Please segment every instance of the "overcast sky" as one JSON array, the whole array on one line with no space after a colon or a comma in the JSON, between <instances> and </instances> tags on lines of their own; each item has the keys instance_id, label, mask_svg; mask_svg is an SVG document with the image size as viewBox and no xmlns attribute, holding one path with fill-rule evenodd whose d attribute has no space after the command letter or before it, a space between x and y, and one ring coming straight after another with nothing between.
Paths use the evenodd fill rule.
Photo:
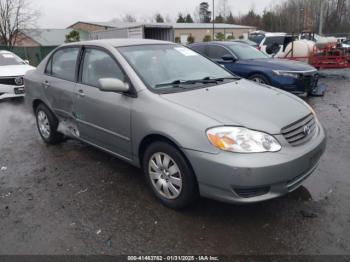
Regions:
<instances>
[{"instance_id":1,"label":"overcast sky","mask_svg":"<svg viewBox=\"0 0 350 262\"><path fill-rule=\"evenodd\" d=\"M177 14L180 12L193 14L195 9L203 0L26 0L31 4L32 8L39 9L41 13L38 23L38 27L45 28L59 28L66 27L79 20L88 21L101 21L99 22L109 21L115 18L120 18L127 14L131 14L135 16L140 20L147 18L153 17L155 13L159 12L165 16L167 15L174 20ZM270 5L273 0L227 0L234 14L245 13L252 7L258 12L262 12L264 8ZM221 0L215 0L217 4ZM274 2L278 2L282 0L274 0ZM207 1L211 4L212 0Z\"/></svg>"}]
</instances>

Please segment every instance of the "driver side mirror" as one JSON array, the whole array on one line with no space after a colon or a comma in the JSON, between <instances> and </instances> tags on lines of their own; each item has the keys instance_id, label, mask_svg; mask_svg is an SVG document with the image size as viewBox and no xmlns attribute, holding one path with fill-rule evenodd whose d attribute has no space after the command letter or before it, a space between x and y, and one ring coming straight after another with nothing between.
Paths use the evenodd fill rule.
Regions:
<instances>
[{"instance_id":1,"label":"driver side mirror","mask_svg":"<svg viewBox=\"0 0 350 262\"><path fill-rule=\"evenodd\" d=\"M129 87L128 83L124 82L117 78L102 78L98 80L100 90L106 92L114 92L123 93L128 92L130 88Z\"/></svg>"},{"instance_id":2,"label":"driver side mirror","mask_svg":"<svg viewBox=\"0 0 350 262\"><path fill-rule=\"evenodd\" d=\"M24 60L25 64L29 65L30 64L29 60Z\"/></svg>"},{"instance_id":3,"label":"driver side mirror","mask_svg":"<svg viewBox=\"0 0 350 262\"><path fill-rule=\"evenodd\" d=\"M235 62L237 59L233 56L231 54L227 54L221 57L223 61L230 62Z\"/></svg>"}]
</instances>

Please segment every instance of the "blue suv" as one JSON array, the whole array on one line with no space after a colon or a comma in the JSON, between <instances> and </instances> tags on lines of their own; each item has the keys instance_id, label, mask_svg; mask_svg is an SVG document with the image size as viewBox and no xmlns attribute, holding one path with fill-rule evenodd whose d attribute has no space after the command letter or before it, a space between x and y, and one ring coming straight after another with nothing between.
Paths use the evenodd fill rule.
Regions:
<instances>
[{"instance_id":1,"label":"blue suv","mask_svg":"<svg viewBox=\"0 0 350 262\"><path fill-rule=\"evenodd\" d=\"M271 58L266 55L255 48L243 43L233 42L209 42L205 43L197 43L189 45L190 48L218 63L236 75L264 84L270 85L296 94L306 94L310 95L317 89L318 79L319 75L317 69L310 65L300 62L292 61L283 59Z\"/></svg>"}]
</instances>

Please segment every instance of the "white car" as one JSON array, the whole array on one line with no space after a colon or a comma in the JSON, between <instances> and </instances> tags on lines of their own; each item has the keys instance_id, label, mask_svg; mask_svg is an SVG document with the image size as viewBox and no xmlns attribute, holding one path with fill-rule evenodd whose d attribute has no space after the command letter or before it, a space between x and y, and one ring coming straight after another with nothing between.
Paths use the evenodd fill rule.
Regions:
<instances>
[{"instance_id":1,"label":"white car","mask_svg":"<svg viewBox=\"0 0 350 262\"><path fill-rule=\"evenodd\" d=\"M343 48L350 48L350 40L346 40L341 43Z\"/></svg>"},{"instance_id":2,"label":"white car","mask_svg":"<svg viewBox=\"0 0 350 262\"><path fill-rule=\"evenodd\" d=\"M278 57L285 51L285 47L291 42L292 42L294 38L292 35L288 35L287 33L270 33L261 31L258 31L250 33L248 39L253 42L257 43L258 47L259 50L263 52L269 56L274 56Z\"/></svg>"},{"instance_id":3,"label":"white car","mask_svg":"<svg viewBox=\"0 0 350 262\"><path fill-rule=\"evenodd\" d=\"M24 96L24 88L23 77L27 71L31 70L36 68L29 65L28 62L23 60L19 57L13 53L8 51L0 51L0 100L4 98L8 98L19 97Z\"/></svg>"}]
</instances>

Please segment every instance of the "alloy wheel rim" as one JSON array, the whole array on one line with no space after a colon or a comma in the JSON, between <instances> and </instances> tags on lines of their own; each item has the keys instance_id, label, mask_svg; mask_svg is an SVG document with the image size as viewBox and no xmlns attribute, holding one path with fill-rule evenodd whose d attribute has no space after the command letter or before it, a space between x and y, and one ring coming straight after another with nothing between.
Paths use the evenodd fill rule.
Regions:
<instances>
[{"instance_id":1,"label":"alloy wheel rim","mask_svg":"<svg viewBox=\"0 0 350 262\"><path fill-rule=\"evenodd\" d=\"M37 118L38 120L38 124L39 130L42 136L46 139L48 139L50 135L50 124L47 116L45 112L39 110Z\"/></svg>"},{"instance_id":2,"label":"alloy wheel rim","mask_svg":"<svg viewBox=\"0 0 350 262\"><path fill-rule=\"evenodd\" d=\"M149 161L148 170L149 174L152 184L155 189L159 194L167 199L176 199L181 194L182 188L182 178L180 169L176 163L169 155L165 153L158 152L153 154Z\"/></svg>"}]
</instances>

